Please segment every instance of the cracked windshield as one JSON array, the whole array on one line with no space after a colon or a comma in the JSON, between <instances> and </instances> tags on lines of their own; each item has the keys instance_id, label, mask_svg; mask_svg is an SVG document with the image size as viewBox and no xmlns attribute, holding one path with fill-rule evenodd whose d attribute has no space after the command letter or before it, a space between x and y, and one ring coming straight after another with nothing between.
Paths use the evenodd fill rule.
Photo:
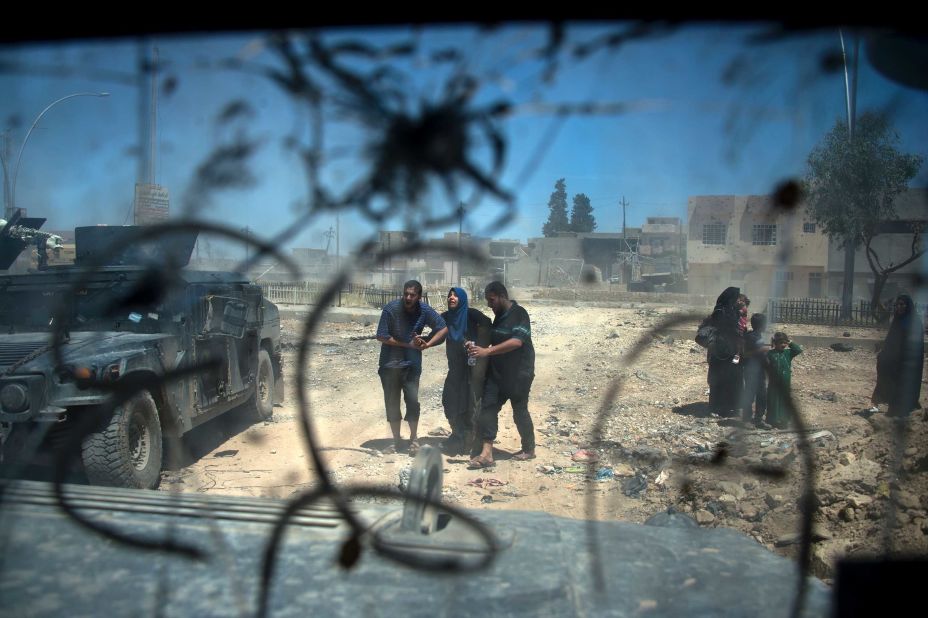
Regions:
<instances>
[{"instance_id":1,"label":"cracked windshield","mask_svg":"<svg viewBox=\"0 0 928 618\"><path fill-rule=\"evenodd\" d=\"M4 211L0 225L0 442L3 595L18 615L92 614L105 598L117 615L162 609L167 615L421 613L423 598L452 615L468 611L460 586L492 615L680 614L817 615L871 606L860 573L928 550L928 415L923 407L928 205L926 39L904 33L832 26L791 32L779 24L691 24L591 22L358 28L7 42L0 46L0 125ZM72 574L51 576L59 551L93 571L135 573L121 597ZM427 571L462 571L449 580Z\"/></svg>"}]
</instances>

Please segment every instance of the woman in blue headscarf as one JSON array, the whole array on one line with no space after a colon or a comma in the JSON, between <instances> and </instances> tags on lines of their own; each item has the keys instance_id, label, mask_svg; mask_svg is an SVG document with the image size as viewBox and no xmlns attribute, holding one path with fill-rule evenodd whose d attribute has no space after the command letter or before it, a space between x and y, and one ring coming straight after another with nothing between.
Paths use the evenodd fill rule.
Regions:
<instances>
[{"instance_id":1,"label":"woman in blue headscarf","mask_svg":"<svg viewBox=\"0 0 928 618\"><path fill-rule=\"evenodd\" d=\"M475 366L468 365L468 357L464 343L470 340L483 347L489 344L491 320L480 311L469 307L467 293L463 288L454 287L449 290L447 300L448 311L442 314L448 327L446 342L446 352L448 363L448 372L444 385L442 400L444 411L451 428L451 435L441 446L443 452L449 455L468 454L472 446L474 413L479 407L479 400L482 394L484 377L486 370L486 359L479 359Z\"/></svg>"}]
</instances>

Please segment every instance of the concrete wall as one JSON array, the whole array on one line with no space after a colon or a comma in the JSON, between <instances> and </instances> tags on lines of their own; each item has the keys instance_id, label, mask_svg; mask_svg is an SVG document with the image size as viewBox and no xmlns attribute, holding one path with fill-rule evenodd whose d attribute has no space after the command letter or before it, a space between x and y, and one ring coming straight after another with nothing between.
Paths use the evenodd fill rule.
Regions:
<instances>
[{"instance_id":1,"label":"concrete wall","mask_svg":"<svg viewBox=\"0 0 928 618\"><path fill-rule=\"evenodd\" d=\"M772 296L806 297L810 294L810 273L822 274L822 294L828 293L827 279L825 275L828 257L828 240L820 231L803 233L803 225L806 221L806 208L801 204L794 212L784 212L774 208L770 196L693 196L688 201L688 237L687 246L689 290L716 293L731 285L739 287L756 303L761 304ZM703 244L703 226L714 223L726 225L725 243L720 245ZM754 225L776 225L776 245L754 245ZM781 254L785 247L790 247L786 264L780 265Z\"/></svg>"},{"instance_id":2,"label":"concrete wall","mask_svg":"<svg viewBox=\"0 0 928 618\"><path fill-rule=\"evenodd\" d=\"M704 308L714 306L718 294L709 295L691 294L661 293L631 292L612 289L625 286L590 287L581 286L575 289L546 288L533 290L532 298L584 302L630 302L664 304Z\"/></svg>"},{"instance_id":3,"label":"concrete wall","mask_svg":"<svg viewBox=\"0 0 928 618\"><path fill-rule=\"evenodd\" d=\"M506 285L531 286L535 286L542 285L541 278L541 264L540 260L532 256L523 256L516 261L508 263L506 267Z\"/></svg>"}]
</instances>

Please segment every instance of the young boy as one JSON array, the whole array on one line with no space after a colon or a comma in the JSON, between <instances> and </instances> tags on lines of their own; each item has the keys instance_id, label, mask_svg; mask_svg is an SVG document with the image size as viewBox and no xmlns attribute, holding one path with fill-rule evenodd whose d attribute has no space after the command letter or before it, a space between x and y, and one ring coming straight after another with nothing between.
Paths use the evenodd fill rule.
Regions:
<instances>
[{"instance_id":1,"label":"young boy","mask_svg":"<svg viewBox=\"0 0 928 618\"><path fill-rule=\"evenodd\" d=\"M790 341L789 337L783 332L776 332L772 338L773 349L767 353L768 369L770 379L767 400L767 423L779 429L786 429L789 425L790 419L787 404L790 393L792 359L802 353L801 346Z\"/></svg>"},{"instance_id":2,"label":"young boy","mask_svg":"<svg viewBox=\"0 0 928 618\"><path fill-rule=\"evenodd\" d=\"M767 381L765 369L767 351L771 351L771 347L765 340L765 331L767 324L766 316L755 312L750 319L752 330L746 333L744 337L744 398L742 403L743 421L747 423L752 421L752 404L754 405L753 416L753 423L756 427L769 430L769 426L763 421L766 410L767 394Z\"/></svg>"}]
</instances>

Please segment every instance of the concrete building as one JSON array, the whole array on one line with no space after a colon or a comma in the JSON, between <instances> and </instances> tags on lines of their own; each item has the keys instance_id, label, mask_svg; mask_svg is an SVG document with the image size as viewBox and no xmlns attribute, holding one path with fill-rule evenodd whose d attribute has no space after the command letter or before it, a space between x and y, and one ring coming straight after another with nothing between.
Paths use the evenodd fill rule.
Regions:
<instances>
[{"instance_id":1,"label":"concrete building","mask_svg":"<svg viewBox=\"0 0 928 618\"><path fill-rule=\"evenodd\" d=\"M508 284L526 286L567 287L576 285L580 280L598 282L621 276L622 266L621 255L637 252L642 232L641 228L627 228L625 236L621 233L563 233L554 237L542 237L530 238L518 259L507 265L506 279Z\"/></svg>"},{"instance_id":2,"label":"concrete building","mask_svg":"<svg viewBox=\"0 0 928 618\"><path fill-rule=\"evenodd\" d=\"M729 286L737 286L758 305L772 297L819 297L823 295L828 251L828 239L805 219L806 208L802 204L792 213L775 210L770 196L728 196L693 196L688 201L688 232L687 249L689 290L703 290L710 295ZM784 247L790 247L787 263L780 265L780 259Z\"/></svg>"},{"instance_id":3,"label":"concrete building","mask_svg":"<svg viewBox=\"0 0 928 618\"><path fill-rule=\"evenodd\" d=\"M492 268L473 259L461 256L457 251L457 246L476 246L478 251L493 265L495 259L490 254L489 244L494 243L505 247L513 243L518 247L518 241L492 241L473 237L463 233L459 239L457 232L444 234L442 241L443 247L428 245L413 254L395 256L387 259L381 265L359 270L353 278L354 283L397 290L406 280L416 279L426 286L447 286L456 285L462 277L475 276L485 277ZM369 254L351 256L362 263L374 264L376 253L401 247L418 239L417 233L404 231L381 231L378 243Z\"/></svg>"},{"instance_id":4,"label":"concrete building","mask_svg":"<svg viewBox=\"0 0 928 618\"><path fill-rule=\"evenodd\" d=\"M681 219L677 217L647 217L646 222L641 229L641 236L639 252L642 257L642 274L676 273L681 274L685 273L686 257L686 237Z\"/></svg>"},{"instance_id":5,"label":"concrete building","mask_svg":"<svg viewBox=\"0 0 928 618\"><path fill-rule=\"evenodd\" d=\"M371 264L370 268L364 272L360 272L354 279L360 278L364 280L356 282L389 289L400 287L404 282L410 278L410 272L419 270L421 265L419 256L405 255L398 255L387 258L377 265L374 258L377 254L396 250L418 239L418 233L409 231L400 230L398 231L380 231L377 244L371 253L355 256L354 259L360 259L362 264L366 263Z\"/></svg>"},{"instance_id":6,"label":"concrete building","mask_svg":"<svg viewBox=\"0 0 928 618\"><path fill-rule=\"evenodd\" d=\"M770 196L726 196L693 196L688 201L687 266L690 290L705 290L706 294L719 293L729 285L737 286L753 300L763 302L768 298L840 298L843 282L843 252L809 219L806 204L800 204L792 211L775 210ZM898 221L889 222L884 226L885 232L875 239L874 246L883 264L902 259L909 255L913 225L924 225L928 220L928 190L914 189L898 197L897 202ZM855 299L870 299L874 278L861 248L855 262ZM920 267L916 262L892 275L885 296L906 287L911 288L912 280Z\"/></svg>"}]
</instances>

